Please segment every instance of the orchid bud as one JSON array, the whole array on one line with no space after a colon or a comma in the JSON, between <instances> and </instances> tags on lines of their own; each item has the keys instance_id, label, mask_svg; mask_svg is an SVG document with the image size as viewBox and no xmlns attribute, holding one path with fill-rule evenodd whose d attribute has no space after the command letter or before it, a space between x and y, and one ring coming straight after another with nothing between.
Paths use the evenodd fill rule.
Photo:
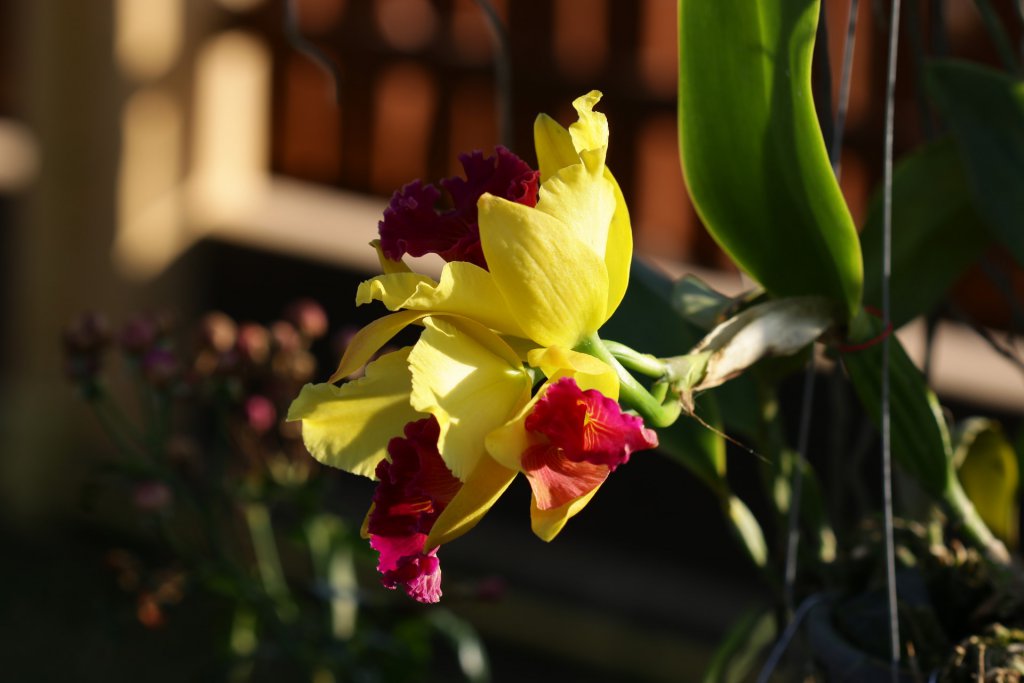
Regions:
<instances>
[{"instance_id":1,"label":"orchid bud","mask_svg":"<svg viewBox=\"0 0 1024 683\"><path fill-rule=\"evenodd\" d=\"M205 315L202 319L199 326L199 343L203 346L219 353L223 353L231 349L235 344L237 336L237 326L234 320L222 312L214 311Z\"/></svg>"},{"instance_id":2,"label":"orchid bud","mask_svg":"<svg viewBox=\"0 0 1024 683\"><path fill-rule=\"evenodd\" d=\"M243 360L254 365L261 365L268 360L270 353L271 338L270 333L266 328L255 323L244 323L239 327L236 349Z\"/></svg>"},{"instance_id":3,"label":"orchid bud","mask_svg":"<svg viewBox=\"0 0 1024 683\"><path fill-rule=\"evenodd\" d=\"M296 301L289 305L284 317L295 326L299 333L308 339L318 339L326 334L328 327L328 319L326 313L321 305L312 299L304 298Z\"/></svg>"}]
</instances>

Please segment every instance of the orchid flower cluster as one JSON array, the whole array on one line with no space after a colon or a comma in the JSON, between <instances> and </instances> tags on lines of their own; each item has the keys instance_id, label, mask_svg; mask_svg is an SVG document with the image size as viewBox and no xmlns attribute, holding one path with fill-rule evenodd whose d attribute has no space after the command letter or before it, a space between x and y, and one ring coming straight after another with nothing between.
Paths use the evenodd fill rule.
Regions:
<instances>
[{"instance_id":1,"label":"orchid flower cluster","mask_svg":"<svg viewBox=\"0 0 1024 683\"><path fill-rule=\"evenodd\" d=\"M390 312L357 332L328 383L306 385L292 404L287 419L301 420L304 444L318 461L379 481L363 530L378 555L383 584L422 602L437 602L442 594L438 547L470 531L521 472L532 487L531 527L542 540L551 540L591 499L609 475L638 451L658 446L657 438L628 400L639 386L596 335L626 294L632 250L631 226L622 193L605 163L609 132L606 117L593 109L601 95L596 90L574 101L579 119L567 129L543 114L534 127L539 172L501 146L491 158L478 153L460 157L467 177L442 180L453 208L438 212L439 189L416 180L395 193L379 225L380 239L374 242L382 273L358 286L356 304L381 301ZM412 271L402 259L436 253L446 261L438 280ZM414 345L374 357L397 333L413 324L423 328ZM678 400L663 395L657 402L677 406L668 421L678 416ZM339 385L334 384L365 367L365 375Z\"/></svg>"}]
</instances>

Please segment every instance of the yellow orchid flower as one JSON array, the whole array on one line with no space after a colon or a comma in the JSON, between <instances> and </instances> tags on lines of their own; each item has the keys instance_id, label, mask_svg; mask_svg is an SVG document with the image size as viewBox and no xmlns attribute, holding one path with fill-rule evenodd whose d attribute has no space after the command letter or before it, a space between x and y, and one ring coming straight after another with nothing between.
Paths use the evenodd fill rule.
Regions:
<instances>
[{"instance_id":1,"label":"yellow orchid flower","mask_svg":"<svg viewBox=\"0 0 1024 683\"><path fill-rule=\"evenodd\" d=\"M440 594L436 547L470 530L520 472L525 473L534 491L531 514L535 533L549 541L590 499L609 472L636 450L656 445L656 437L637 419L618 410L619 378L605 361L572 349L589 344L620 303L627 286L632 247L628 213L619 188L605 165L609 132L604 114L592 111L601 96L595 91L574 101L580 119L567 130L543 114L534 125L541 180L510 152L499 149L494 160L475 155L462 158L469 179L442 181L457 207L443 216L431 210L438 191L416 182L396 193L381 225L381 241L376 244L383 274L359 285L356 304L380 301L393 312L364 327L350 343L330 383L361 369L401 329L415 323L424 329L415 345L368 363L364 378L341 385L307 385L292 405L288 419L302 421L306 447L321 462L382 481L367 526L387 586L401 585L416 599L433 602ZM439 281L413 272L400 260L403 253L418 255L428 250L460 258L444 265ZM388 536L395 514L403 520L403 534ZM545 384L532 396L535 369L547 376ZM422 482L415 468L446 473ZM409 229L413 223L431 226L426 237ZM571 413L573 418L562 425L559 416Z\"/></svg>"}]
</instances>

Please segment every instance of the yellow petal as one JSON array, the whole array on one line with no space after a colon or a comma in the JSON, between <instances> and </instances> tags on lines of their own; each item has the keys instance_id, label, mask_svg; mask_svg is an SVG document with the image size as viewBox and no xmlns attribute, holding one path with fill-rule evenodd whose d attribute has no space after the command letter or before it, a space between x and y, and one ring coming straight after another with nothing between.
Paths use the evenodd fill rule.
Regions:
<instances>
[{"instance_id":1,"label":"yellow petal","mask_svg":"<svg viewBox=\"0 0 1024 683\"><path fill-rule=\"evenodd\" d=\"M619 382L614 369L595 357L560 347L550 347L545 349L537 349L528 353L528 361L530 365L541 369L551 382L567 376L573 377L581 390L595 389L613 400L618 400Z\"/></svg>"},{"instance_id":2,"label":"yellow petal","mask_svg":"<svg viewBox=\"0 0 1024 683\"><path fill-rule=\"evenodd\" d=\"M615 202L615 209L608 232L607 245L604 252L609 281L607 317L610 318L621 302L628 287L633 245L631 226L628 209L620 188L611 173L605 168L605 178L612 183Z\"/></svg>"},{"instance_id":3,"label":"yellow petal","mask_svg":"<svg viewBox=\"0 0 1024 683\"><path fill-rule=\"evenodd\" d=\"M382 301L389 310L416 310L465 316L474 319L499 332L514 336L524 336L494 280L491 273L471 263L455 261L444 265L439 283L422 274L410 273L385 274L361 283L357 291L356 303L360 305L376 300Z\"/></svg>"},{"instance_id":4,"label":"yellow petal","mask_svg":"<svg viewBox=\"0 0 1024 683\"><path fill-rule=\"evenodd\" d=\"M535 121L534 128L534 140L542 184L555 175L561 169L571 165L580 163L579 155L574 146L572 138L567 130L553 119L545 114L540 114Z\"/></svg>"},{"instance_id":5,"label":"yellow petal","mask_svg":"<svg viewBox=\"0 0 1024 683\"><path fill-rule=\"evenodd\" d=\"M485 194L478 203L481 241L491 273L524 335L542 346L575 346L584 336L597 330L606 318L608 295L608 276L603 258L577 236L577 229L539 210Z\"/></svg>"},{"instance_id":6,"label":"yellow petal","mask_svg":"<svg viewBox=\"0 0 1024 683\"><path fill-rule=\"evenodd\" d=\"M369 243L375 249L382 272L386 274L396 273L411 272L411 270L403 260L395 261L388 258L383 252L380 240L376 239Z\"/></svg>"},{"instance_id":7,"label":"yellow petal","mask_svg":"<svg viewBox=\"0 0 1024 683\"><path fill-rule=\"evenodd\" d=\"M529 432L525 429L524 422L543 392L543 387L512 419L487 434L485 438L485 446L487 451L494 460L502 466L517 471L522 471L521 459L523 453L531 446L539 443L543 440L539 435Z\"/></svg>"},{"instance_id":8,"label":"yellow petal","mask_svg":"<svg viewBox=\"0 0 1024 683\"><path fill-rule=\"evenodd\" d=\"M392 438L401 435L406 423L425 417L410 406L411 385L408 364L410 349L406 348L383 356L367 366L366 376L338 387L331 384L307 384L290 406L287 419L291 421L301 420L303 439L307 449L321 463L375 479L375 467L386 455L387 442Z\"/></svg>"},{"instance_id":9,"label":"yellow petal","mask_svg":"<svg viewBox=\"0 0 1024 683\"><path fill-rule=\"evenodd\" d=\"M536 209L557 219L569 229L571 235L589 246L591 250L603 259L608 245L609 231L616 208L616 198L613 184L602 174L592 174L581 164L576 164L560 170L556 176L542 185L539 191Z\"/></svg>"},{"instance_id":10,"label":"yellow petal","mask_svg":"<svg viewBox=\"0 0 1024 683\"><path fill-rule=\"evenodd\" d=\"M608 125L605 115L593 111L593 107L600 98L600 93L595 91L575 100L574 105L579 113L579 120L567 130L547 115L539 115L534 126L534 136L542 183L546 183L563 169L585 161L589 169L594 172L604 164L604 157L608 142ZM604 255L609 276L608 302L605 316L610 317L620 304L628 286L629 271L632 254L632 236L629 215L621 190L610 171L605 167L602 174L611 185L615 203L615 210L606 236L606 243L597 251ZM591 154L584 155L587 150L592 150Z\"/></svg>"},{"instance_id":11,"label":"yellow petal","mask_svg":"<svg viewBox=\"0 0 1024 683\"><path fill-rule=\"evenodd\" d=\"M516 470L504 468L489 457L483 457L462 487L435 522L425 542L424 552L456 538L464 534L474 527L508 487L517 474Z\"/></svg>"},{"instance_id":12,"label":"yellow petal","mask_svg":"<svg viewBox=\"0 0 1024 683\"><path fill-rule=\"evenodd\" d=\"M569 127L569 132L576 150L589 168L593 171L603 169L609 137L609 130L606 116L602 113L593 111L593 108L601 98L601 93L595 90L574 100L573 105L578 113L579 119Z\"/></svg>"},{"instance_id":13,"label":"yellow petal","mask_svg":"<svg viewBox=\"0 0 1024 683\"><path fill-rule=\"evenodd\" d=\"M464 481L469 476L484 453L484 437L492 430L508 421L530 398L531 380L515 352L496 335L485 327L467 319L429 317L424 319L425 329L409 357L412 380L411 404L419 411L432 414L437 418L440 428L438 449L446 464L455 476Z\"/></svg>"},{"instance_id":14,"label":"yellow petal","mask_svg":"<svg viewBox=\"0 0 1024 683\"><path fill-rule=\"evenodd\" d=\"M577 514L589 503L600 487L597 487L585 495L559 507L548 510L541 510L537 507L535 502L531 499L531 528L538 537L545 541L551 541L561 530L569 519Z\"/></svg>"},{"instance_id":15,"label":"yellow petal","mask_svg":"<svg viewBox=\"0 0 1024 683\"><path fill-rule=\"evenodd\" d=\"M331 383L335 382L351 374L365 365L375 353L379 350L399 332L407 326L426 316L427 313L416 311L404 311L390 315L384 316L372 322L360 330L348 344L336 370L329 379Z\"/></svg>"}]
</instances>

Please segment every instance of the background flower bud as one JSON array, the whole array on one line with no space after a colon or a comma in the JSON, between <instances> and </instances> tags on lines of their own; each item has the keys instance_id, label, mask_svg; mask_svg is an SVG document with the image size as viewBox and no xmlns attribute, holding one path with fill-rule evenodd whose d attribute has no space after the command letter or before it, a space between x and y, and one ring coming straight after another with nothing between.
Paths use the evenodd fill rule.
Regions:
<instances>
[{"instance_id":1,"label":"background flower bud","mask_svg":"<svg viewBox=\"0 0 1024 683\"><path fill-rule=\"evenodd\" d=\"M285 313L286 320L293 324L299 333L308 339L318 339L326 334L328 327L328 318L322 306L317 301L307 298L297 300L288 306Z\"/></svg>"},{"instance_id":2,"label":"background flower bud","mask_svg":"<svg viewBox=\"0 0 1024 683\"><path fill-rule=\"evenodd\" d=\"M237 335L237 326L234 320L222 312L215 311L205 314L199 325L199 345L220 353L227 352L235 346Z\"/></svg>"}]
</instances>

